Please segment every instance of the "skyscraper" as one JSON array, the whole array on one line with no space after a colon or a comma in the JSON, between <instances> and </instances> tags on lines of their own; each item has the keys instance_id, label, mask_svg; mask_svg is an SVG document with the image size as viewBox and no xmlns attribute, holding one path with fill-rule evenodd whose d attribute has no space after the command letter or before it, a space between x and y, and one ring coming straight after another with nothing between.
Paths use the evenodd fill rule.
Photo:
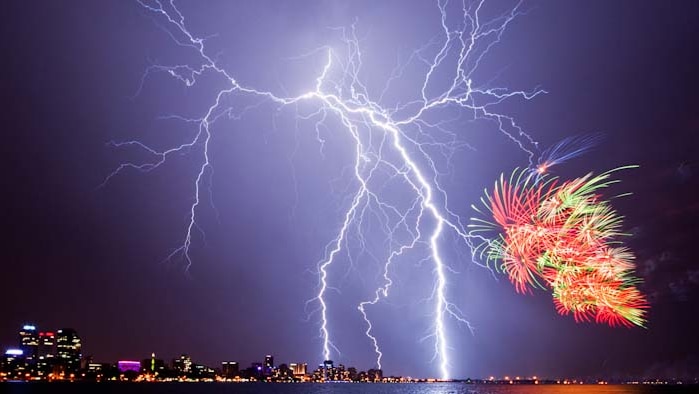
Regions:
<instances>
[{"instance_id":1,"label":"skyscraper","mask_svg":"<svg viewBox=\"0 0 699 394\"><path fill-rule=\"evenodd\" d=\"M166 368L164 360L160 359L157 359L155 353L152 353L150 358L145 359L141 361L141 367L144 372L155 375L162 374Z\"/></svg>"},{"instance_id":2,"label":"skyscraper","mask_svg":"<svg viewBox=\"0 0 699 394\"><path fill-rule=\"evenodd\" d=\"M229 361L225 362L222 362L222 373L225 378L230 379L234 378L239 375L239 366L237 362L233 361Z\"/></svg>"},{"instance_id":3,"label":"skyscraper","mask_svg":"<svg viewBox=\"0 0 699 394\"><path fill-rule=\"evenodd\" d=\"M266 355L264 359L264 365L263 363L264 369L264 375L267 376L271 375L274 368L274 357L271 355Z\"/></svg>"},{"instance_id":4,"label":"skyscraper","mask_svg":"<svg viewBox=\"0 0 699 394\"><path fill-rule=\"evenodd\" d=\"M38 357L36 363L36 369L37 376L42 377L48 376L51 372L54 365L56 354L56 337L54 332L40 332L39 335Z\"/></svg>"},{"instance_id":5,"label":"skyscraper","mask_svg":"<svg viewBox=\"0 0 699 394\"><path fill-rule=\"evenodd\" d=\"M39 357L51 358L56 355L56 337L54 332L39 332L39 344L38 353Z\"/></svg>"},{"instance_id":6,"label":"skyscraper","mask_svg":"<svg viewBox=\"0 0 699 394\"><path fill-rule=\"evenodd\" d=\"M307 364L305 363L293 363L289 364L289 366L292 371L294 376L302 376L306 375L307 371Z\"/></svg>"},{"instance_id":7,"label":"skyscraper","mask_svg":"<svg viewBox=\"0 0 699 394\"><path fill-rule=\"evenodd\" d=\"M333 379L334 371L334 362L331 360L325 360L322 365L323 373L323 379L326 380L331 380Z\"/></svg>"},{"instance_id":8,"label":"skyscraper","mask_svg":"<svg viewBox=\"0 0 699 394\"><path fill-rule=\"evenodd\" d=\"M72 329L67 328L63 329L58 329L56 337L56 363L61 366L65 373L67 375L75 373L79 370L82 353L82 347L81 340L76 331Z\"/></svg>"},{"instance_id":9,"label":"skyscraper","mask_svg":"<svg viewBox=\"0 0 699 394\"><path fill-rule=\"evenodd\" d=\"M334 362L331 360L325 360L323 364L323 368L326 369L332 369L334 366Z\"/></svg>"},{"instance_id":10,"label":"skyscraper","mask_svg":"<svg viewBox=\"0 0 699 394\"><path fill-rule=\"evenodd\" d=\"M184 354L177 359L173 359L173 368L178 372L182 374L192 373L192 360L188 355Z\"/></svg>"},{"instance_id":11,"label":"skyscraper","mask_svg":"<svg viewBox=\"0 0 699 394\"><path fill-rule=\"evenodd\" d=\"M20 379L24 378L24 374L26 370L26 363L24 355L22 349L7 349L1 363L2 368L0 370L7 377L11 379Z\"/></svg>"},{"instance_id":12,"label":"skyscraper","mask_svg":"<svg viewBox=\"0 0 699 394\"><path fill-rule=\"evenodd\" d=\"M38 357L39 341L36 328L34 325L27 324L22 327L22 329L19 334L20 340L20 348L23 352L26 362L30 365L35 364Z\"/></svg>"}]
</instances>

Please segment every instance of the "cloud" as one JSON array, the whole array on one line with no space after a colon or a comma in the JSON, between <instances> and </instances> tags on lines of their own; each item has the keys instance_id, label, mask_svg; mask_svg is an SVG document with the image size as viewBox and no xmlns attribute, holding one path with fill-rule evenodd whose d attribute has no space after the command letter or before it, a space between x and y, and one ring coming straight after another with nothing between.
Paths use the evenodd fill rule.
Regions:
<instances>
[{"instance_id":1,"label":"cloud","mask_svg":"<svg viewBox=\"0 0 699 394\"><path fill-rule=\"evenodd\" d=\"M657 269L658 265L657 260L653 258L650 258L645 260L639 264L639 270L640 276L646 278L651 276Z\"/></svg>"},{"instance_id":2,"label":"cloud","mask_svg":"<svg viewBox=\"0 0 699 394\"><path fill-rule=\"evenodd\" d=\"M668 283L668 287L670 291L673 295L678 301L688 301L692 292L699 284L699 269L691 269L689 270L683 271L683 275L682 277Z\"/></svg>"},{"instance_id":3,"label":"cloud","mask_svg":"<svg viewBox=\"0 0 699 394\"><path fill-rule=\"evenodd\" d=\"M662 362L658 362L650 366L644 373L644 378L658 378L691 380L699 376L699 359L695 356L687 356L685 358Z\"/></svg>"}]
</instances>

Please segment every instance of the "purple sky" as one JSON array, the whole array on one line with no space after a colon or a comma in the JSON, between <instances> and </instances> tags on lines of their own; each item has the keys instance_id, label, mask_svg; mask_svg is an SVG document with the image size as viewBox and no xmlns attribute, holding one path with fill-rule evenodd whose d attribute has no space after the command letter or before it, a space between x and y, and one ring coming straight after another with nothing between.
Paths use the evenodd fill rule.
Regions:
<instances>
[{"instance_id":1,"label":"purple sky","mask_svg":"<svg viewBox=\"0 0 699 394\"><path fill-rule=\"evenodd\" d=\"M207 110L224 80L206 76L190 89L162 72L141 78L150 65L196 62L194 54L174 43L164 20L133 2L36 3L13 0L2 15L2 96L4 193L2 278L6 295L0 327L0 346L14 346L19 326L30 321L42 329L73 327L84 337L85 351L99 361L146 358L152 351L167 359L184 352L211 366L230 359L247 364L273 352L276 362L322 362L317 313L307 316L304 302L317 294L316 264L336 233L351 198L352 141L337 119L328 121L321 133L326 142L321 149L313 122L296 122L293 110L282 110L262 100L241 95L229 99L236 108L252 107L242 119L224 119L212 126L211 158L215 168L197 220L207 239L194 232L190 274L185 276L181 260L162 262L184 237L201 153L175 155L167 164L149 173L125 171L100 188L103 179L123 162L149 159L141 151L108 147L108 141L138 140L163 150L191 138L195 126L162 116L198 117ZM638 272L652 305L647 329L611 329L558 316L547 292L518 296L504 276L495 281L488 271L470 262L467 248L445 235L443 253L456 273L449 276L449 295L475 328L475 332L448 320L452 376L526 375L557 376L698 375L699 369L698 318L693 314L699 299L699 271L692 248L697 236L699 131L698 2L528 2L474 74L474 81L519 90L544 89L549 92L530 101L514 100L502 106L543 148L575 134L602 133L606 139L597 149L556 169L558 176L575 176L628 164L639 164L641 169L620 173L623 185L614 191L635 193L615 203L632 235L627 244L637 253ZM397 60L406 61L412 50L440 38L440 15L436 3L394 1L207 3L177 2L191 32L207 40L207 52L243 85L291 96L312 89L325 61L320 46L343 50L338 29L355 23L362 51L362 77L371 95L379 96ZM395 286L389 298L371 310L387 373L435 377L439 372L430 338L430 305L418 300L432 288L432 266L415 253L395 265ZM456 151L441 180L453 210L465 221L474 214L470 207L499 174L527 164L527 156L492 125L455 117L459 111L445 111L434 116L457 119L448 125L470 148ZM374 354L356 305L379 285L380 265L365 255L356 254L354 269L346 257L337 261L329 279L340 289L329 293L331 335L342 352L334 361L366 369L373 366ZM424 68L410 66L384 97L383 105L392 106L414 99ZM379 230L368 230L369 249L380 249ZM313 113L313 105L301 104L299 112Z\"/></svg>"}]
</instances>

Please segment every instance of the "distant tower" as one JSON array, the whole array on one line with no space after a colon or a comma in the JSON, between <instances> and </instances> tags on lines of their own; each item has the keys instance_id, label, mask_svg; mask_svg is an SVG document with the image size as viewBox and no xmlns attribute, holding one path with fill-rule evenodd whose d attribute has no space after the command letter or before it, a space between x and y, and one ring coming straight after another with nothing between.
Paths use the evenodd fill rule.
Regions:
<instances>
[{"instance_id":1,"label":"distant tower","mask_svg":"<svg viewBox=\"0 0 699 394\"><path fill-rule=\"evenodd\" d=\"M141 367L142 371L149 374L158 375L163 372L166 368L164 360L156 358L156 354L153 352L150 357L142 360L141 363Z\"/></svg>"},{"instance_id":2,"label":"distant tower","mask_svg":"<svg viewBox=\"0 0 699 394\"><path fill-rule=\"evenodd\" d=\"M232 379L239 375L239 366L237 362L233 361L229 361L225 362L222 362L222 373L224 377L228 379Z\"/></svg>"},{"instance_id":3,"label":"distant tower","mask_svg":"<svg viewBox=\"0 0 699 394\"><path fill-rule=\"evenodd\" d=\"M370 380L375 382L380 381L383 379L383 374L381 369L369 369L367 372L368 375Z\"/></svg>"},{"instance_id":4,"label":"distant tower","mask_svg":"<svg viewBox=\"0 0 699 394\"><path fill-rule=\"evenodd\" d=\"M334 364L332 360L325 360L323 364L324 381L325 380L329 380L327 379L332 378L334 366Z\"/></svg>"},{"instance_id":5,"label":"distant tower","mask_svg":"<svg viewBox=\"0 0 699 394\"><path fill-rule=\"evenodd\" d=\"M173 362L173 366L175 370L181 373L191 373L192 371L192 362L191 357L185 354L182 354L179 359L175 359Z\"/></svg>"},{"instance_id":6,"label":"distant tower","mask_svg":"<svg viewBox=\"0 0 699 394\"><path fill-rule=\"evenodd\" d=\"M39 332L39 341L38 356L36 364L36 369L38 376L43 377L48 376L53 368L56 355L56 336L54 332Z\"/></svg>"},{"instance_id":7,"label":"distant tower","mask_svg":"<svg viewBox=\"0 0 699 394\"><path fill-rule=\"evenodd\" d=\"M271 375L274 368L274 357L271 355L266 355L264 359L264 365L263 363L264 369L264 375Z\"/></svg>"},{"instance_id":8,"label":"distant tower","mask_svg":"<svg viewBox=\"0 0 699 394\"><path fill-rule=\"evenodd\" d=\"M35 326L30 324L25 324L22 328L19 334L20 342L20 348L23 352L25 360L30 366L35 364L39 354L39 340L36 328Z\"/></svg>"},{"instance_id":9,"label":"distant tower","mask_svg":"<svg viewBox=\"0 0 699 394\"><path fill-rule=\"evenodd\" d=\"M82 344L80 338L75 330L68 328L60 329L56 332L56 362L62 366L66 375L77 373L80 367L80 363L82 356Z\"/></svg>"},{"instance_id":10,"label":"distant tower","mask_svg":"<svg viewBox=\"0 0 699 394\"><path fill-rule=\"evenodd\" d=\"M302 377L306 375L307 371L307 364L305 363L290 363L289 366L293 373L295 377Z\"/></svg>"},{"instance_id":11,"label":"distant tower","mask_svg":"<svg viewBox=\"0 0 699 394\"><path fill-rule=\"evenodd\" d=\"M8 379L22 379L25 377L26 367L26 363L22 349L7 349L4 356L0 361L0 370Z\"/></svg>"},{"instance_id":12,"label":"distant tower","mask_svg":"<svg viewBox=\"0 0 699 394\"><path fill-rule=\"evenodd\" d=\"M39 332L39 346L38 353L39 357L49 358L53 358L56 354L56 336L54 332Z\"/></svg>"}]
</instances>

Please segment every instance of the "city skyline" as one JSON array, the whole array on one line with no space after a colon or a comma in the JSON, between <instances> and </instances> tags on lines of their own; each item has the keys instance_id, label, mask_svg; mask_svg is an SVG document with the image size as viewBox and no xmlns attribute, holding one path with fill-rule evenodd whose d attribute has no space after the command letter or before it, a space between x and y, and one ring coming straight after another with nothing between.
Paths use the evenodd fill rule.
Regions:
<instances>
[{"instance_id":1,"label":"city skyline","mask_svg":"<svg viewBox=\"0 0 699 394\"><path fill-rule=\"evenodd\" d=\"M371 369L360 371L353 367L346 367L342 364L335 365L332 360L325 360L314 369L309 370L306 362L293 362L275 364L273 355L267 353L261 362L251 362L247 368L236 361L222 361L214 368L199 363L186 353L180 353L169 362L157 357L153 351L148 358L137 361L130 359L106 362L96 361L93 355L83 355L82 350L83 342L76 330L67 328L50 331L43 331L33 323L26 323L19 329L17 347L6 347L0 366L0 381L35 381L94 380L98 381L115 379L120 380L168 381L187 379L194 379L202 381L216 380L253 381L281 381L294 380L303 382L332 381L348 380L355 381L381 381L384 377L381 370ZM385 377L394 381L393 377Z\"/></svg>"},{"instance_id":2,"label":"city skyline","mask_svg":"<svg viewBox=\"0 0 699 394\"><path fill-rule=\"evenodd\" d=\"M18 347L7 347L0 362L0 381L110 381L114 380L144 382L162 381L239 382L337 382L341 381L394 383L437 382L442 380L432 377L393 376L374 368L363 370L326 360L318 364L316 368L309 368L306 362L288 362L275 363L272 353L261 357L262 362L251 362L248 367L237 361L223 361L214 367L201 364L184 352L172 357L170 363L152 353L140 361L133 359L104 362L95 360L92 355L83 355L81 351L83 342L74 329L60 329L52 331L40 331L36 325L28 323L21 327L18 337ZM603 377L594 378L511 375L493 376L457 378L452 381L474 384L565 384L696 384L699 379L630 378L625 381L617 378L611 381Z\"/></svg>"},{"instance_id":3,"label":"city skyline","mask_svg":"<svg viewBox=\"0 0 699 394\"><path fill-rule=\"evenodd\" d=\"M12 1L1 24L7 36L22 38L4 42L2 109L7 143L2 155L8 188L2 197L8 231L1 270L6 296L0 344L10 346L25 323L30 362L85 336L84 353L124 362L141 353L163 355L182 350L205 366L227 361L269 364L259 354L286 361L371 366L401 376L448 378L501 376L696 377L699 373L698 319L692 312L699 303L699 267L693 257L699 217L699 153L698 88L699 4L689 1L628 6L626 2L457 1L317 1L294 6L272 0L250 3L139 0L101 4L83 0L69 6ZM551 238L480 252L505 233L542 225L542 220L483 236L474 230L473 220L487 220L488 194L503 173L536 182L558 176L561 183L622 167L610 183L584 198L614 209L613 230L582 245ZM530 270L517 278L506 255L524 244ZM67 323L79 331L74 337L31 334L30 327L63 327ZM596 263L617 245L621 263L611 268ZM560 264L572 247L588 247L575 264ZM548 289L524 288L518 278ZM606 327L630 322L634 329ZM630 303L619 302L634 287Z\"/></svg>"}]
</instances>

